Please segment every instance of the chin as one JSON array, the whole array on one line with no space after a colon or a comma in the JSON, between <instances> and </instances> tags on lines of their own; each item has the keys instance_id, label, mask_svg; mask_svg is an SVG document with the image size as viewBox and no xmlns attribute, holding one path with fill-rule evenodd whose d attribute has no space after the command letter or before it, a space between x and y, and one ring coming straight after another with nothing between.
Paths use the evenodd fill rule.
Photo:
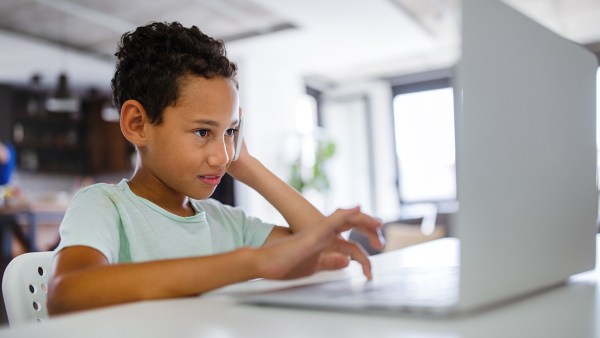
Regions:
<instances>
[{"instance_id":1,"label":"chin","mask_svg":"<svg viewBox=\"0 0 600 338\"><path fill-rule=\"evenodd\" d=\"M187 195L191 198L197 200L202 200L210 198L214 193L215 192L215 188L210 191L197 192Z\"/></svg>"}]
</instances>

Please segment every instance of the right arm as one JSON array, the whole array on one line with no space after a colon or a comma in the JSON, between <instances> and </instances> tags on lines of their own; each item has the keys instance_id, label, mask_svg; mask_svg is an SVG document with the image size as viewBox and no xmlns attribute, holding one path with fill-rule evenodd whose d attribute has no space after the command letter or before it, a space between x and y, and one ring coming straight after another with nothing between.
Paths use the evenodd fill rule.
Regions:
<instances>
[{"instance_id":1,"label":"right arm","mask_svg":"<svg viewBox=\"0 0 600 338\"><path fill-rule=\"evenodd\" d=\"M224 254L202 257L197 257L111 265L103 254L93 248L84 246L66 247L57 254L49 283L48 306L50 314L55 314L135 301L196 295L225 285L258 277L256 271L252 267L252 250L245 248ZM228 266L227 271L223 271L222 266Z\"/></svg>"},{"instance_id":2,"label":"right arm","mask_svg":"<svg viewBox=\"0 0 600 338\"><path fill-rule=\"evenodd\" d=\"M192 296L230 284L255 278L282 279L310 256L331 245L345 245L339 237L339 233L359 224L363 221L363 216L358 208L345 210L339 210L324 219L322 226L308 231L304 231L259 248L242 248L228 253L208 256L173 259L147 262L110 265L104 255L91 247L75 246L65 248L56 254L49 282L48 299L48 311L51 315L142 300Z\"/></svg>"}]
</instances>

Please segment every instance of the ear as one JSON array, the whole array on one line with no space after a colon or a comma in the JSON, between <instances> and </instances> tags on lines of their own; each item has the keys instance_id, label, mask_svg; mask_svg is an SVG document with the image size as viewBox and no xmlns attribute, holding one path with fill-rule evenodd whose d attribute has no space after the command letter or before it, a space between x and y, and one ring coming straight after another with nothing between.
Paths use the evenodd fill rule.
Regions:
<instances>
[{"instance_id":1,"label":"ear","mask_svg":"<svg viewBox=\"0 0 600 338\"><path fill-rule=\"evenodd\" d=\"M144 108L140 102L136 100L128 100L123 103L121 110L120 125L122 133L127 140L136 146L142 146L146 144L148 133L147 127L148 119Z\"/></svg>"}]
</instances>

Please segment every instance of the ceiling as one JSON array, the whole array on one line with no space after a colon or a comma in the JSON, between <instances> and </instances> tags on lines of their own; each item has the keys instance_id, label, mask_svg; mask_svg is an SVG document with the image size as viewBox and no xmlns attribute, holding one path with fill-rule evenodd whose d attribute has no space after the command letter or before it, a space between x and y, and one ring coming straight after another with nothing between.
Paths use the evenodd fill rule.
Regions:
<instances>
[{"instance_id":1,"label":"ceiling","mask_svg":"<svg viewBox=\"0 0 600 338\"><path fill-rule=\"evenodd\" d=\"M41 74L44 81L51 82L62 71L68 71L74 83L83 85L106 86L112 74L116 44L121 34L151 21L179 21L185 25L196 25L207 34L225 40L234 60L261 55L282 58L308 76L320 78L335 83L367 78L387 76L439 68L454 63L458 56L458 40L460 25L459 0L182 0L102 0L1 0L0 5L0 82L26 83L34 73ZM512 5L554 31L581 44L592 45L600 42L600 0L506 0Z\"/></svg>"}]
</instances>

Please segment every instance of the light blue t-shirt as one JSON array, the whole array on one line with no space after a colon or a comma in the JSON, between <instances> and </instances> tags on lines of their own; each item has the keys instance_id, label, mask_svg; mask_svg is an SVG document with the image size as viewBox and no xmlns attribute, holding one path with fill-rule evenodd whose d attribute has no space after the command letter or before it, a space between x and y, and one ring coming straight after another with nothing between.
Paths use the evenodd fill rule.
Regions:
<instances>
[{"instance_id":1,"label":"light blue t-shirt","mask_svg":"<svg viewBox=\"0 0 600 338\"><path fill-rule=\"evenodd\" d=\"M128 180L124 179L116 185L101 183L84 188L76 194L60 226L60 243L55 252L71 246L87 246L95 249L104 254L110 264L196 256L203 256L226 252L245 246L257 247L262 245L274 226L247 215L241 209L225 205L212 199L190 201L196 212L195 216L183 217L171 213L148 200L136 195L129 189Z\"/></svg>"}]
</instances>

